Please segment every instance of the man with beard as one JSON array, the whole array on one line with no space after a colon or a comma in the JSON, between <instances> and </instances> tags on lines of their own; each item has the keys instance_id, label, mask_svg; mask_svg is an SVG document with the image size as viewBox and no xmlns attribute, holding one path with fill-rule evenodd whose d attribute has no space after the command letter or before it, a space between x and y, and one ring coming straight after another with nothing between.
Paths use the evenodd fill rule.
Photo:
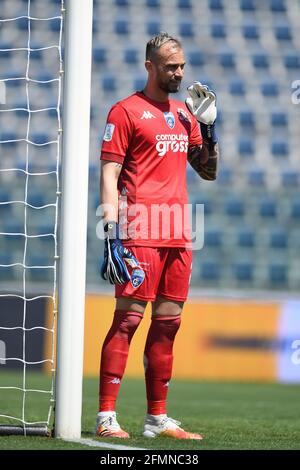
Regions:
<instances>
[{"instance_id":1,"label":"man with beard","mask_svg":"<svg viewBox=\"0 0 300 470\"><path fill-rule=\"evenodd\" d=\"M174 338L180 326L181 314L188 292L192 261L192 249L189 223L184 215L188 200L186 185L186 164L187 160L202 178L213 181L217 176L218 145L214 130L214 122L216 117L215 94L199 81L188 88L190 96L186 101L187 107L181 102L169 98L169 94L178 92L184 74L185 58L181 43L166 33L161 33L147 42L145 66L149 77L144 89L115 104L109 112L101 150L101 199L104 209L105 252L101 275L115 285L116 304L113 321L102 348L100 372L99 411L97 418L96 434L100 437L128 438L129 434L121 428L116 418L116 400L125 368L131 340L143 316L148 301L152 303L152 319L146 342L144 354L145 376L148 406L143 433L145 437L166 436L181 439L202 439L202 435L186 431L180 427L181 423L169 417L166 411L166 398L172 371ZM201 133L197 121L201 124Z\"/></svg>"}]
</instances>

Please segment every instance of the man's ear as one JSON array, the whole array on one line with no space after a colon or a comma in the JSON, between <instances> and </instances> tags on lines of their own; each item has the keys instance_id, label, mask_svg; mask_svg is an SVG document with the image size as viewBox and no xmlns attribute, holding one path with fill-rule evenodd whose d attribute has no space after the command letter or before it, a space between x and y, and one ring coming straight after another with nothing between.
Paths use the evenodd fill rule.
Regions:
<instances>
[{"instance_id":1,"label":"man's ear","mask_svg":"<svg viewBox=\"0 0 300 470\"><path fill-rule=\"evenodd\" d=\"M148 73L152 70L152 65L151 61L147 60L145 62L145 67Z\"/></svg>"}]
</instances>

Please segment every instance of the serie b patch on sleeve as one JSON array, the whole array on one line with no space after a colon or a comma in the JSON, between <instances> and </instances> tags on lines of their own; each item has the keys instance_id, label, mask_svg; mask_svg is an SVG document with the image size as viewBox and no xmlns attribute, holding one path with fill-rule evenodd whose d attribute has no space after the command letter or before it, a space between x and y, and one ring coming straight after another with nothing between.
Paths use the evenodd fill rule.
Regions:
<instances>
[{"instance_id":1,"label":"serie b patch on sleeve","mask_svg":"<svg viewBox=\"0 0 300 470\"><path fill-rule=\"evenodd\" d=\"M113 135L115 127L115 125L111 123L107 123L105 129L104 133L103 140L108 142L112 140Z\"/></svg>"}]
</instances>

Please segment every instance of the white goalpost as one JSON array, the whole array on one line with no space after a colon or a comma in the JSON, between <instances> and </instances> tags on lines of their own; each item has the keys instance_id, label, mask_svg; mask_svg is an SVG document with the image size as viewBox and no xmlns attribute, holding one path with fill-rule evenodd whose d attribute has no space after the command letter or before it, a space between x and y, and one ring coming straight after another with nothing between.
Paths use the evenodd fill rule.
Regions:
<instances>
[{"instance_id":1,"label":"white goalpost","mask_svg":"<svg viewBox=\"0 0 300 470\"><path fill-rule=\"evenodd\" d=\"M68 0L66 4L65 45L66 54L65 59L64 113L63 117L64 127L63 145L62 186L63 190L61 226L61 255L59 293L58 339L57 358L57 396L55 433L57 437L68 438L80 438L81 432L82 385L83 361L83 346L86 258L89 147L91 70L92 30L93 0Z\"/></svg>"},{"instance_id":2,"label":"white goalpost","mask_svg":"<svg viewBox=\"0 0 300 470\"><path fill-rule=\"evenodd\" d=\"M0 178L8 177L8 184L20 175L24 176L25 182L24 200L17 198L0 200L0 209L23 208L23 227L6 230L5 219L0 220L0 270L21 270L21 288L13 287L13 283L5 282L3 288L1 282L0 299L7 301L14 299L23 304L21 315L15 323L9 322L0 312L0 368L10 362L21 366L21 383L11 383L9 374L5 386L0 380L0 393L20 393L20 414L15 414L11 411L3 412L0 398L0 434L50 435L54 409L55 437L77 440L81 435L82 388L86 255L89 153L90 101L93 0L62 0L57 6L60 10L59 15L44 17L40 3L32 2L40 16L32 13L31 0L27 0L27 10L25 14L0 17L0 26L9 26L18 22L27 35L26 45L0 46L0 52L10 55L23 51L27 54L25 73L19 75L13 74L0 79L0 117L22 112L26 116L25 135L15 136L13 132L0 133L0 146L25 144L25 163L19 167L15 161L10 165L10 153L0 166ZM31 63L33 55L52 50L57 52L58 76L31 78ZM55 204L38 204L30 200L30 187L32 178L48 177L55 176ZM34 140L32 133L34 118L45 112L55 112L57 127L55 137L44 141ZM50 237L54 243L54 252L51 260L42 265L28 262L31 242L43 240ZM46 208L52 208L55 213L53 230L41 233L31 232L27 214L30 210L39 215ZM56 20L57 43L38 47L33 44L32 25L45 24ZM53 100L56 105L33 107L31 101L32 85L44 85L57 84L57 92ZM39 273L51 270L53 277L52 289L43 295L30 292L28 280L33 272ZM51 336L51 352L48 357L32 358L30 354L30 334L37 333ZM28 371L30 367L48 365L51 372L51 386L47 389L29 386ZM33 420L27 417L28 396L37 394L48 397L48 416ZM51 170L32 170L32 153L51 148L55 147L55 168ZM50 325L34 319L35 324L30 324L32 305L39 300L52 303L52 313ZM26 102L23 106L7 103L6 85L13 82L25 84ZM22 259L15 259L17 253L12 252L3 257L1 253L2 239L24 240ZM17 332L20 337L19 356L10 354L9 334ZM13 9L12 2L7 3L7 9ZM63 100L63 118L61 121L61 108ZM57 332L55 330L56 318L58 323ZM63 45L65 54L63 61Z\"/></svg>"}]
</instances>

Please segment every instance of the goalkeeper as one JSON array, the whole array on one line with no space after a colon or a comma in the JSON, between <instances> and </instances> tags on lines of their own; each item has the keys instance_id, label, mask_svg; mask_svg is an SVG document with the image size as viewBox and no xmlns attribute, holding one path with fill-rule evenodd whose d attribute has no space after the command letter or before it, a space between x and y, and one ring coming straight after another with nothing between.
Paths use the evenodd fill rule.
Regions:
<instances>
[{"instance_id":1,"label":"goalkeeper","mask_svg":"<svg viewBox=\"0 0 300 470\"><path fill-rule=\"evenodd\" d=\"M177 421L167 415L166 402L169 382L172 374L173 352L173 343L180 325L182 308L187 297L191 273L192 257L190 227L179 222L178 214L172 218L168 212L162 212L162 225L159 218L153 216L157 207L167 210L175 206L183 213L188 200L186 184L186 160L204 180L215 180L217 172L218 145L214 127L216 116L216 95L200 82L194 82L188 89L186 104L169 98L169 94L178 93L184 73L185 60L181 42L165 33L161 33L147 42L145 67L149 76L144 91L139 91L117 103L110 110L105 128L101 152L101 200L105 207L104 219L105 245L104 260L102 266L102 277L115 285L116 304L113 321L102 348L100 372L99 411L97 418L96 434L100 437L128 438L129 434L119 426L116 416L116 401L125 368L131 340L143 316L147 303L152 302L152 319L147 338L144 353L145 376L148 407L142 434L147 437L166 436L181 439L203 439L200 434L184 430Z\"/></svg>"}]
</instances>

